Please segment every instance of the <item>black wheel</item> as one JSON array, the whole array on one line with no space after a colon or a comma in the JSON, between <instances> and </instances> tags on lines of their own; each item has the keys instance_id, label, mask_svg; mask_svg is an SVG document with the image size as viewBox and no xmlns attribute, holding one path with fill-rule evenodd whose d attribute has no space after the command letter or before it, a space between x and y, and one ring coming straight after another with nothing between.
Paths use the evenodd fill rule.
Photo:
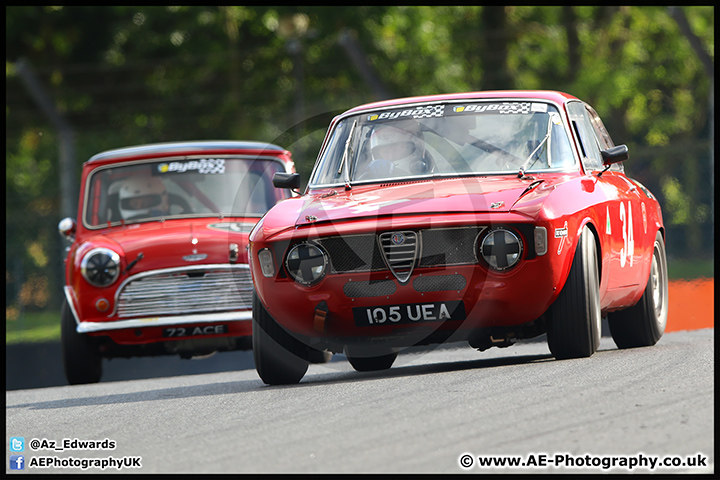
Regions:
<instances>
[{"instance_id":1,"label":"black wheel","mask_svg":"<svg viewBox=\"0 0 720 480\"><path fill-rule=\"evenodd\" d=\"M77 324L66 300L64 300L61 311L61 333L62 355L65 374L70 385L98 383L102 375L102 360L95 341L91 336L77 333L76 328Z\"/></svg>"},{"instance_id":2,"label":"black wheel","mask_svg":"<svg viewBox=\"0 0 720 480\"><path fill-rule=\"evenodd\" d=\"M581 233L572 264L566 283L556 300L547 311L548 328L547 335L549 348L554 357L558 359L589 357L598 349L601 336L601 314L599 298L599 282L597 252L594 236L586 225Z\"/></svg>"},{"instance_id":3,"label":"black wheel","mask_svg":"<svg viewBox=\"0 0 720 480\"><path fill-rule=\"evenodd\" d=\"M613 312L608 315L608 322L613 340L620 349L655 345L665 331L668 312L668 288L667 265L664 241L660 232L658 232L654 243L653 254L649 278L643 294L637 304L621 311Z\"/></svg>"},{"instance_id":4,"label":"black wheel","mask_svg":"<svg viewBox=\"0 0 720 480\"><path fill-rule=\"evenodd\" d=\"M371 347L355 346L346 346L344 351L349 362L356 371L364 372L365 371L376 371L389 369L392 365L397 357L398 353L385 349L380 349Z\"/></svg>"},{"instance_id":5,"label":"black wheel","mask_svg":"<svg viewBox=\"0 0 720 480\"><path fill-rule=\"evenodd\" d=\"M295 384L299 382L307 371L309 362L305 354L307 350L305 346L276 323L266 310L255 294L253 300L253 314L252 337L253 355L256 369L263 382L270 385Z\"/></svg>"}]
</instances>

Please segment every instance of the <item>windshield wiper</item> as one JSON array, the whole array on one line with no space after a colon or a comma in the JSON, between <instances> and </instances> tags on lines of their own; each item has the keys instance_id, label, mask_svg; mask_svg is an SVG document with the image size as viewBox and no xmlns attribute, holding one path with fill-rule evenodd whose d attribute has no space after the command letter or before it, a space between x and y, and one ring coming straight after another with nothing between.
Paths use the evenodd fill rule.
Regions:
<instances>
[{"instance_id":1,"label":"windshield wiper","mask_svg":"<svg viewBox=\"0 0 720 480\"><path fill-rule=\"evenodd\" d=\"M539 159L539 155L536 159L536 154L542 147L546 142L549 143L551 135L553 121L555 113L551 112L548 117L547 129L546 134L542 140L540 141L538 145L522 164L519 169L518 176L520 178L525 178L525 172L535 161ZM548 167L550 167L550 150L548 147Z\"/></svg>"},{"instance_id":2,"label":"windshield wiper","mask_svg":"<svg viewBox=\"0 0 720 480\"><path fill-rule=\"evenodd\" d=\"M338 175L342 172L344 167L344 177L345 189L349 190L352 188L350 184L350 180L349 167L347 164L348 159L350 150L350 146L352 141L355 129L357 125L357 119L355 119L349 133L348 138L346 142L341 160L340 166L337 173Z\"/></svg>"}]
</instances>

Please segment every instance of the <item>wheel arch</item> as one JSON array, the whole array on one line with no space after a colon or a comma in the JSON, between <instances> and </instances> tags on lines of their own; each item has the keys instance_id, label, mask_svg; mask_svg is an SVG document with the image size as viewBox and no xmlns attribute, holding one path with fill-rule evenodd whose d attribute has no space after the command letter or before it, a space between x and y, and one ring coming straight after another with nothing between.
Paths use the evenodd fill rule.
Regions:
<instances>
[{"instance_id":1,"label":"wheel arch","mask_svg":"<svg viewBox=\"0 0 720 480\"><path fill-rule=\"evenodd\" d=\"M581 226L580 230L582 231L582 227L588 227L592 233L596 248L597 256L596 258L597 262L598 272L598 276L599 284L602 285L603 277L602 259L603 257L602 245L601 245L599 233L596 227L592 221L588 220ZM576 248L578 247L576 244Z\"/></svg>"},{"instance_id":2,"label":"wheel arch","mask_svg":"<svg viewBox=\"0 0 720 480\"><path fill-rule=\"evenodd\" d=\"M80 323L80 318L78 314L78 305L75 294L74 290L69 286L64 287L65 300L72 315L77 325L81 324Z\"/></svg>"}]
</instances>

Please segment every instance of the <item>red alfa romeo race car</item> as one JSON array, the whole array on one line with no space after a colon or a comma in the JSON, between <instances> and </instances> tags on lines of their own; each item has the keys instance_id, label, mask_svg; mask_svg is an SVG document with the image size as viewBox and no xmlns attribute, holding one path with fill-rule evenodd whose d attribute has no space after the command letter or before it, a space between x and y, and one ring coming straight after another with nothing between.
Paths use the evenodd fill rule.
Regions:
<instances>
[{"instance_id":1,"label":"red alfa romeo race car","mask_svg":"<svg viewBox=\"0 0 720 480\"><path fill-rule=\"evenodd\" d=\"M273 188L272 177L275 173L291 174L295 171L290 152L278 146L259 142L205 141L146 145L112 150L93 156L83 167L77 221L68 217L59 223L59 231L71 241L65 261L65 299L61 314L62 351L66 377L70 384L99 382L102 372L102 358L173 354L188 358L218 351L251 348L251 314L253 291L247 259L247 240L249 232L261 216L278 201L290 196L290 191Z\"/></svg>"},{"instance_id":2,"label":"red alfa romeo race car","mask_svg":"<svg viewBox=\"0 0 720 480\"><path fill-rule=\"evenodd\" d=\"M343 352L358 371L389 369L400 350L408 346L463 341L482 351L546 333L551 354L558 359L588 357L596 351L601 337L601 318L607 315L613 339L620 348L654 345L664 332L667 316L667 276L663 222L659 203L647 188L624 174L623 162L629 158L626 145L615 145L593 107L570 95L551 91L496 91L406 98L364 105L341 114L332 121L304 195L280 202L261 219L250 234L250 264L256 291L253 314L253 351L258 374L268 384L296 383L304 376L310 362L323 359L323 354ZM297 188L298 174L278 174L273 178L276 188Z\"/></svg>"}]
</instances>

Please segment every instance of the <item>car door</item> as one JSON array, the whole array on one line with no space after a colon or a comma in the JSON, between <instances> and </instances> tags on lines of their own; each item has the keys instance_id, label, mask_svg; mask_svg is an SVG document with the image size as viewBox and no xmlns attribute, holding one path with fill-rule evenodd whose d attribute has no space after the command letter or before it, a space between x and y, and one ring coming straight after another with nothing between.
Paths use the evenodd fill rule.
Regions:
<instances>
[{"instance_id":1,"label":"car door","mask_svg":"<svg viewBox=\"0 0 720 480\"><path fill-rule=\"evenodd\" d=\"M605 169L600 151L615 146L598 115L590 106L581 102L569 102L568 107L573 130L579 141L581 158L586 174L593 176L606 198L605 203L596 205L598 218L605 221L597 226L603 251L603 267L607 274L607 290L623 289L633 289L638 285L641 268L640 257L636 251L636 236L642 232L640 197L637 187L624 176L622 164L617 164L598 176Z\"/></svg>"}]
</instances>

